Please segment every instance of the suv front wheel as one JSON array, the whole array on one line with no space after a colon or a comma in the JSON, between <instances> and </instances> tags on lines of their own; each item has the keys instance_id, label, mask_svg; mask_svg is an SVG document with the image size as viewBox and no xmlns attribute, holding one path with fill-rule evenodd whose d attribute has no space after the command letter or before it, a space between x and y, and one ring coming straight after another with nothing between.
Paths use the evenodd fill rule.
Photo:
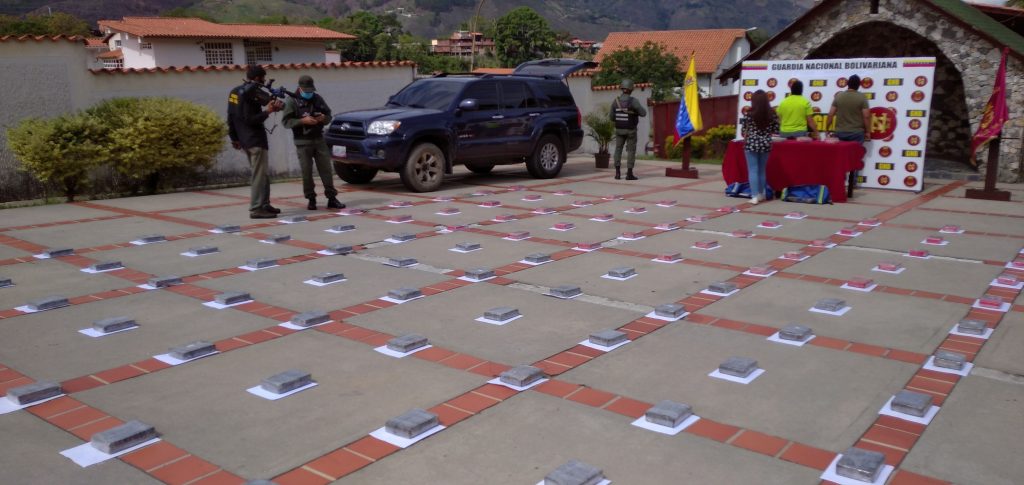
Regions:
<instances>
[{"instance_id":1,"label":"suv front wheel","mask_svg":"<svg viewBox=\"0 0 1024 485\"><path fill-rule=\"evenodd\" d=\"M527 160L526 165L528 171L533 178L547 179L554 178L560 171L566 160L565 150L560 138L554 135L549 134L542 136L532 156Z\"/></svg>"},{"instance_id":2,"label":"suv front wheel","mask_svg":"<svg viewBox=\"0 0 1024 485\"><path fill-rule=\"evenodd\" d=\"M441 149L432 143L423 143L414 147L400 173L401 180L406 187L415 192L430 192L438 189L442 183L445 166L445 156Z\"/></svg>"},{"instance_id":3,"label":"suv front wheel","mask_svg":"<svg viewBox=\"0 0 1024 485\"><path fill-rule=\"evenodd\" d=\"M333 161L335 171L340 178L347 183L357 185L361 185L370 183L378 173L377 169Z\"/></svg>"}]
</instances>

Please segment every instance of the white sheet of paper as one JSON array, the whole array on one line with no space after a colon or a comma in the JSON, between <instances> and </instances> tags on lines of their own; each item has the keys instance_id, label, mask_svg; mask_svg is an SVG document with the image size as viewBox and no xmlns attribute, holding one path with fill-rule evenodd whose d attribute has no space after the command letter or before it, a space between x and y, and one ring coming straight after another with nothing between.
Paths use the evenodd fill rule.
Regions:
<instances>
[{"instance_id":1,"label":"white sheet of paper","mask_svg":"<svg viewBox=\"0 0 1024 485\"><path fill-rule=\"evenodd\" d=\"M836 465L842 456L841 454L836 456L829 466L820 476L821 479L829 481L839 485L864 485L869 482L866 482L852 479L840 476L835 472ZM884 465L876 480L867 485L881 485L886 483L894 470L894 467L890 465Z\"/></svg>"},{"instance_id":2,"label":"white sheet of paper","mask_svg":"<svg viewBox=\"0 0 1024 485\"><path fill-rule=\"evenodd\" d=\"M516 391L520 392L524 391L548 381L550 379L544 378L540 379L529 385L520 387L521 386L515 386L502 382L499 377L493 379L486 382L488 383L503 386Z\"/></svg>"},{"instance_id":3,"label":"white sheet of paper","mask_svg":"<svg viewBox=\"0 0 1024 485\"><path fill-rule=\"evenodd\" d=\"M727 297L732 295L740 291L740 287L728 293L722 293L716 292L706 289L701 290L700 293L714 296L723 297Z\"/></svg>"},{"instance_id":4,"label":"white sheet of paper","mask_svg":"<svg viewBox=\"0 0 1024 485\"><path fill-rule=\"evenodd\" d=\"M501 326L522 318L525 316L521 314L507 320L501 321L493 320L482 317L475 318L475 321L483 323L491 324L492 325Z\"/></svg>"},{"instance_id":5,"label":"white sheet of paper","mask_svg":"<svg viewBox=\"0 0 1024 485\"><path fill-rule=\"evenodd\" d=\"M339 231L331 229L325 229L325 233L326 232L333 234L342 234L342 233L354 231L356 229L345 230L347 231Z\"/></svg>"},{"instance_id":6,"label":"white sheet of paper","mask_svg":"<svg viewBox=\"0 0 1024 485\"><path fill-rule=\"evenodd\" d=\"M414 240L415 240L415 238L410 240L404 241L392 238L388 238L384 241L394 244L400 244Z\"/></svg>"},{"instance_id":7,"label":"white sheet of paper","mask_svg":"<svg viewBox=\"0 0 1024 485\"><path fill-rule=\"evenodd\" d=\"M960 229L956 231L948 231L940 229L939 232L945 234L962 234L966 231L964 229Z\"/></svg>"},{"instance_id":8,"label":"white sheet of paper","mask_svg":"<svg viewBox=\"0 0 1024 485\"><path fill-rule=\"evenodd\" d=\"M655 205L659 206L657 207L668 208L674 207L678 204L672 203L674 204L663 204L659 203Z\"/></svg>"},{"instance_id":9,"label":"white sheet of paper","mask_svg":"<svg viewBox=\"0 0 1024 485\"><path fill-rule=\"evenodd\" d=\"M130 241L130 245L131 244L138 246L150 244L155 244L165 242L167 241L144 242L139 240L134 240L136 241Z\"/></svg>"},{"instance_id":10,"label":"white sheet of paper","mask_svg":"<svg viewBox=\"0 0 1024 485\"><path fill-rule=\"evenodd\" d=\"M397 304L401 304L415 300L420 299L425 297L425 295L421 295L407 300L400 300L387 296L381 297L378 299L385 301Z\"/></svg>"},{"instance_id":11,"label":"white sheet of paper","mask_svg":"<svg viewBox=\"0 0 1024 485\"><path fill-rule=\"evenodd\" d=\"M409 352L403 353L399 352L389 349L386 345L374 348L375 351L384 355L396 358L402 358L432 347L430 344L420 347Z\"/></svg>"},{"instance_id":12,"label":"white sheet of paper","mask_svg":"<svg viewBox=\"0 0 1024 485\"><path fill-rule=\"evenodd\" d=\"M51 257L45 254L36 254L32 256L37 259L51 259Z\"/></svg>"},{"instance_id":13,"label":"white sheet of paper","mask_svg":"<svg viewBox=\"0 0 1024 485\"><path fill-rule=\"evenodd\" d=\"M922 240L921 243L922 244L937 246L945 246L949 244L949 240L945 240L940 243L931 243L926 241L928 240Z\"/></svg>"},{"instance_id":14,"label":"white sheet of paper","mask_svg":"<svg viewBox=\"0 0 1024 485\"><path fill-rule=\"evenodd\" d=\"M774 270L769 273L764 275L752 273L748 270L749 271L744 271L742 274L755 277L766 278L771 276L777 273L779 271L775 270Z\"/></svg>"},{"instance_id":15,"label":"white sheet of paper","mask_svg":"<svg viewBox=\"0 0 1024 485\"><path fill-rule=\"evenodd\" d=\"M1024 266L1014 266L1013 261L1006 263L1005 268L1010 269L1024 270ZM1023 254L1024 254L1024 253L1020 253Z\"/></svg>"},{"instance_id":16,"label":"white sheet of paper","mask_svg":"<svg viewBox=\"0 0 1024 485\"><path fill-rule=\"evenodd\" d=\"M445 429L446 427L442 425L439 425L413 438L409 439L397 436L387 432L385 427L382 427L370 433L373 437L398 447L404 449L424 439Z\"/></svg>"},{"instance_id":17,"label":"white sheet of paper","mask_svg":"<svg viewBox=\"0 0 1024 485\"><path fill-rule=\"evenodd\" d=\"M254 300L250 299L245 301L227 305L220 304L215 301L204 302L203 305L212 308L220 310L253 302Z\"/></svg>"},{"instance_id":18,"label":"white sheet of paper","mask_svg":"<svg viewBox=\"0 0 1024 485\"><path fill-rule=\"evenodd\" d=\"M153 356L153 358L160 361L172 366L175 366L207 357L215 355L220 353L218 350L213 352L197 357L185 360L178 359L174 357L169 354L162 354Z\"/></svg>"},{"instance_id":19,"label":"white sheet of paper","mask_svg":"<svg viewBox=\"0 0 1024 485\"><path fill-rule=\"evenodd\" d=\"M857 226L872 227L877 227L883 224L881 222L875 223L858 222Z\"/></svg>"},{"instance_id":20,"label":"white sheet of paper","mask_svg":"<svg viewBox=\"0 0 1024 485\"><path fill-rule=\"evenodd\" d=\"M158 289L157 287L147 284L141 284L136 287L146 290L154 290Z\"/></svg>"},{"instance_id":21,"label":"white sheet of paper","mask_svg":"<svg viewBox=\"0 0 1024 485\"><path fill-rule=\"evenodd\" d=\"M618 240L627 241L635 241L640 240L645 238L645 236L641 236L637 238L629 238L622 236L617 237Z\"/></svg>"},{"instance_id":22,"label":"white sheet of paper","mask_svg":"<svg viewBox=\"0 0 1024 485\"><path fill-rule=\"evenodd\" d=\"M7 414L18 410L27 408L53 400L66 395L62 393L62 394L23 405L15 403L5 396L0 398L0 415Z\"/></svg>"},{"instance_id":23,"label":"white sheet of paper","mask_svg":"<svg viewBox=\"0 0 1024 485\"><path fill-rule=\"evenodd\" d=\"M856 291L863 292L870 292L874 290L878 286L877 284L873 284L865 288L858 288L850 286L845 282L840 288Z\"/></svg>"},{"instance_id":24,"label":"white sheet of paper","mask_svg":"<svg viewBox=\"0 0 1024 485\"><path fill-rule=\"evenodd\" d=\"M260 385L247 389L249 393L268 400L274 401L317 386L318 382L311 382L311 383L288 392L280 394L273 393L264 389Z\"/></svg>"},{"instance_id":25,"label":"white sheet of paper","mask_svg":"<svg viewBox=\"0 0 1024 485\"><path fill-rule=\"evenodd\" d=\"M787 219L796 220L800 220L804 219L808 217L808 215L804 214L805 215L797 216L785 215L784 218Z\"/></svg>"},{"instance_id":26,"label":"white sheet of paper","mask_svg":"<svg viewBox=\"0 0 1024 485\"><path fill-rule=\"evenodd\" d=\"M591 206L592 204L587 203L583 204L573 203L572 206L578 208L583 208Z\"/></svg>"},{"instance_id":27,"label":"white sheet of paper","mask_svg":"<svg viewBox=\"0 0 1024 485\"><path fill-rule=\"evenodd\" d=\"M469 250L464 250L457 248L450 248L449 251L464 254L482 250L483 249L482 245L481 247L475 249Z\"/></svg>"},{"instance_id":28,"label":"white sheet of paper","mask_svg":"<svg viewBox=\"0 0 1024 485\"><path fill-rule=\"evenodd\" d=\"M862 235L862 232L856 232L852 234L841 234L841 233L837 231L837 232L833 234L838 235L846 237L854 238L859 236Z\"/></svg>"},{"instance_id":29,"label":"white sheet of paper","mask_svg":"<svg viewBox=\"0 0 1024 485\"><path fill-rule=\"evenodd\" d=\"M560 232L567 232L572 230L576 228L574 227L564 229L553 227L550 228L550 230L552 230Z\"/></svg>"},{"instance_id":30,"label":"white sheet of paper","mask_svg":"<svg viewBox=\"0 0 1024 485\"><path fill-rule=\"evenodd\" d=\"M789 258L784 255L778 257L778 259L786 260L791 261L803 261L809 258L810 257L809 255L805 255L799 258Z\"/></svg>"},{"instance_id":31,"label":"white sheet of paper","mask_svg":"<svg viewBox=\"0 0 1024 485\"><path fill-rule=\"evenodd\" d=\"M202 254L198 254L191 252L187 251L179 254L186 257L194 258L197 257L205 256L218 253L219 251L213 252L215 253Z\"/></svg>"},{"instance_id":32,"label":"white sheet of paper","mask_svg":"<svg viewBox=\"0 0 1024 485\"><path fill-rule=\"evenodd\" d=\"M993 279L990 285L993 286L1003 288L1018 290L1024 289L1024 281L1020 281L1017 285L1005 285L998 282L997 279Z\"/></svg>"},{"instance_id":33,"label":"white sheet of paper","mask_svg":"<svg viewBox=\"0 0 1024 485\"><path fill-rule=\"evenodd\" d=\"M559 299L567 300L568 299L574 299L578 297L583 295L583 293L581 293L566 297L556 295L549 293L544 293L545 296L553 297Z\"/></svg>"},{"instance_id":34,"label":"white sheet of paper","mask_svg":"<svg viewBox=\"0 0 1024 485\"><path fill-rule=\"evenodd\" d=\"M892 271L880 269L880 268L876 266L872 268L872 271L881 272L891 274L900 274L906 270L906 267L900 267L898 270Z\"/></svg>"},{"instance_id":35,"label":"white sheet of paper","mask_svg":"<svg viewBox=\"0 0 1024 485\"><path fill-rule=\"evenodd\" d=\"M383 265L392 267L397 268L412 268L419 265L419 263L417 262L410 265L405 266L401 266L397 264L392 264L389 262L384 262Z\"/></svg>"},{"instance_id":36,"label":"white sheet of paper","mask_svg":"<svg viewBox=\"0 0 1024 485\"><path fill-rule=\"evenodd\" d=\"M994 330L991 328L986 328L985 332L981 335L969 334L958 331L956 325L948 332L951 334L960 336L978 338L986 340L993 334Z\"/></svg>"},{"instance_id":37,"label":"white sheet of paper","mask_svg":"<svg viewBox=\"0 0 1024 485\"><path fill-rule=\"evenodd\" d=\"M311 325L307 327L300 326L289 322L282 322L278 324L278 326L296 331L300 331L309 329L328 324L333 322L333 320L329 320L322 323Z\"/></svg>"},{"instance_id":38,"label":"white sheet of paper","mask_svg":"<svg viewBox=\"0 0 1024 485\"><path fill-rule=\"evenodd\" d=\"M497 276L494 276L481 279L478 280L469 278L465 276L461 276L455 279L474 283L479 282L483 282L488 281L492 279L497 278Z\"/></svg>"},{"instance_id":39,"label":"white sheet of paper","mask_svg":"<svg viewBox=\"0 0 1024 485\"><path fill-rule=\"evenodd\" d=\"M776 332L776 333L768 337L767 336L767 340L778 343L794 346L801 347L805 345L815 338L816 336L812 334L809 337L802 341L797 341L782 339L780 336L780 332Z\"/></svg>"},{"instance_id":40,"label":"white sheet of paper","mask_svg":"<svg viewBox=\"0 0 1024 485\"><path fill-rule=\"evenodd\" d=\"M389 220L388 220L384 222L395 224L402 224L412 222L412 220L397 221Z\"/></svg>"},{"instance_id":41,"label":"white sheet of paper","mask_svg":"<svg viewBox=\"0 0 1024 485\"><path fill-rule=\"evenodd\" d=\"M657 258L651 259L652 263L653 262L665 264L674 264L683 261L683 258L681 258L676 260L668 261L664 261Z\"/></svg>"},{"instance_id":42,"label":"white sheet of paper","mask_svg":"<svg viewBox=\"0 0 1024 485\"><path fill-rule=\"evenodd\" d=\"M141 327L137 325L127 328L114 331L107 333L103 333L91 327L83 329L78 330L78 332L84 335L88 336L92 338L99 338L119 333L137 329Z\"/></svg>"},{"instance_id":43,"label":"white sheet of paper","mask_svg":"<svg viewBox=\"0 0 1024 485\"><path fill-rule=\"evenodd\" d=\"M700 248L696 246L692 246L689 248L693 249L709 251L717 250L718 249L722 246L718 245L711 248Z\"/></svg>"},{"instance_id":44,"label":"white sheet of paper","mask_svg":"<svg viewBox=\"0 0 1024 485\"><path fill-rule=\"evenodd\" d=\"M824 249L830 249L835 247L838 245L835 243L829 243L822 247L817 247L819 248ZM807 247L816 247L818 246L807 245L809 246Z\"/></svg>"},{"instance_id":45,"label":"white sheet of paper","mask_svg":"<svg viewBox=\"0 0 1024 485\"><path fill-rule=\"evenodd\" d=\"M347 281L347 279L342 279L332 282L327 283L323 283L317 282L311 279L303 281L303 283L318 287L321 287L330 285Z\"/></svg>"},{"instance_id":46,"label":"white sheet of paper","mask_svg":"<svg viewBox=\"0 0 1024 485\"><path fill-rule=\"evenodd\" d=\"M625 210L622 212L629 214L643 214L647 212L647 210L633 211L635 210Z\"/></svg>"},{"instance_id":47,"label":"white sheet of paper","mask_svg":"<svg viewBox=\"0 0 1024 485\"><path fill-rule=\"evenodd\" d=\"M596 218L592 218L588 219L591 221L598 222L610 222L615 219L613 218L606 218L608 219L602 218L598 218L594 217Z\"/></svg>"},{"instance_id":48,"label":"white sheet of paper","mask_svg":"<svg viewBox=\"0 0 1024 485\"><path fill-rule=\"evenodd\" d=\"M519 238L503 237L502 239L504 240L518 242L518 241L522 241L530 239L529 235L528 237L523 238Z\"/></svg>"},{"instance_id":49,"label":"white sheet of paper","mask_svg":"<svg viewBox=\"0 0 1024 485\"><path fill-rule=\"evenodd\" d=\"M275 265L265 267L263 268L254 268L247 265L240 266L237 268L247 271L253 272L272 268L279 266L278 264L273 264Z\"/></svg>"},{"instance_id":50,"label":"white sheet of paper","mask_svg":"<svg viewBox=\"0 0 1024 485\"><path fill-rule=\"evenodd\" d=\"M922 256L914 256L908 253L907 253L903 256L912 258L919 259L927 260L932 258L932 255L930 254L926 256L920 257Z\"/></svg>"},{"instance_id":51,"label":"white sheet of paper","mask_svg":"<svg viewBox=\"0 0 1024 485\"><path fill-rule=\"evenodd\" d=\"M961 376L967 376L970 372L974 365L972 362L965 362L963 368L959 370L936 366L934 363L934 356L930 356L922 368L934 371Z\"/></svg>"},{"instance_id":52,"label":"white sheet of paper","mask_svg":"<svg viewBox=\"0 0 1024 485\"><path fill-rule=\"evenodd\" d=\"M525 260L520 260L519 263L520 263L532 266L537 266L553 262L554 261L553 259L538 263L530 262L524 259Z\"/></svg>"},{"instance_id":53,"label":"white sheet of paper","mask_svg":"<svg viewBox=\"0 0 1024 485\"><path fill-rule=\"evenodd\" d=\"M609 479L605 479L595 484L598 485L609 485L612 483ZM542 480L535 485L545 485L545 480Z\"/></svg>"},{"instance_id":54,"label":"white sheet of paper","mask_svg":"<svg viewBox=\"0 0 1024 485\"><path fill-rule=\"evenodd\" d=\"M573 247L572 250L583 252L592 252L602 248L598 247L600 248L586 249L577 247Z\"/></svg>"},{"instance_id":55,"label":"white sheet of paper","mask_svg":"<svg viewBox=\"0 0 1024 485\"><path fill-rule=\"evenodd\" d=\"M663 317L656 314L657 313L653 311L645 315L645 317L663 321L670 322L675 322L681 320L690 314L688 312L684 312L680 317L676 318Z\"/></svg>"},{"instance_id":56,"label":"white sheet of paper","mask_svg":"<svg viewBox=\"0 0 1024 485\"><path fill-rule=\"evenodd\" d=\"M847 306L837 311L829 311L818 309L813 307L808 310L812 312L819 313L836 316L842 316L846 314L853 307Z\"/></svg>"},{"instance_id":57,"label":"white sheet of paper","mask_svg":"<svg viewBox=\"0 0 1024 485\"><path fill-rule=\"evenodd\" d=\"M766 229L774 230L779 229L783 227L781 224L777 226L766 226L762 224L759 224L755 227Z\"/></svg>"},{"instance_id":58,"label":"white sheet of paper","mask_svg":"<svg viewBox=\"0 0 1024 485\"><path fill-rule=\"evenodd\" d=\"M673 226L659 225L654 227L654 229L662 231L672 231L677 230L680 228L677 226Z\"/></svg>"},{"instance_id":59,"label":"white sheet of paper","mask_svg":"<svg viewBox=\"0 0 1024 485\"><path fill-rule=\"evenodd\" d=\"M60 452L61 455L70 459L75 463L84 468L91 466L134 451L161 441L161 438L155 438L113 454L107 454L97 449L87 442L83 444Z\"/></svg>"},{"instance_id":60,"label":"white sheet of paper","mask_svg":"<svg viewBox=\"0 0 1024 485\"><path fill-rule=\"evenodd\" d=\"M538 215L548 215L556 213L554 212L556 211L544 210L535 210L531 213Z\"/></svg>"},{"instance_id":61,"label":"white sheet of paper","mask_svg":"<svg viewBox=\"0 0 1024 485\"><path fill-rule=\"evenodd\" d=\"M748 384L764 373L765 369L758 368L745 378L724 374L717 369L710 373L709 376L715 378L738 383L743 384Z\"/></svg>"},{"instance_id":62,"label":"white sheet of paper","mask_svg":"<svg viewBox=\"0 0 1024 485\"><path fill-rule=\"evenodd\" d=\"M879 410L879 414L893 417L907 421L925 425L929 425L932 420L940 409L938 406L932 405L923 417L914 416L898 412L892 409L891 404L895 397L889 399L883 407Z\"/></svg>"},{"instance_id":63,"label":"white sheet of paper","mask_svg":"<svg viewBox=\"0 0 1024 485\"><path fill-rule=\"evenodd\" d=\"M603 275L601 275L601 278L613 280L618 281L626 281L636 277L639 276L639 273L634 273L633 275L623 278L612 276L607 274Z\"/></svg>"},{"instance_id":64,"label":"white sheet of paper","mask_svg":"<svg viewBox=\"0 0 1024 485\"><path fill-rule=\"evenodd\" d=\"M596 344L587 339L579 343L580 345L597 350L605 352L609 352L613 350L623 346L631 342L631 340L626 340L615 345L609 347Z\"/></svg>"},{"instance_id":65,"label":"white sheet of paper","mask_svg":"<svg viewBox=\"0 0 1024 485\"><path fill-rule=\"evenodd\" d=\"M283 219L279 221L282 224L295 224L307 222L307 220L304 220L294 221L286 219Z\"/></svg>"},{"instance_id":66,"label":"white sheet of paper","mask_svg":"<svg viewBox=\"0 0 1024 485\"><path fill-rule=\"evenodd\" d=\"M679 425L673 428L668 427L649 422L642 416L631 423L631 425L644 429L667 435L674 436L678 434L701 419L695 415L691 415L691 416L682 421Z\"/></svg>"},{"instance_id":67,"label":"white sheet of paper","mask_svg":"<svg viewBox=\"0 0 1024 485\"><path fill-rule=\"evenodd\" d=\"M707 220L700 220L693 217L690 217L686 219L688 222L697 223L707 222Z\"/></svg>"},{"instance_id":68,"label":"white sheet of paper","mask_svg":"<svg viewBox=\"0 0 1024 485\"><path fill-rule=\"evenodd\" d=\"M41 310L36 310L29 308L30 307L26 305L24 306L20 306L15 308L15 310L17 310L23 313L35 313L40 311Z\"/></svg>"},{"instance_id":69,"label":"white sheet of paper","mask_svg":"<svg viewBox=\"0 0 1024 485\"><path fill-rule=\"evenodd\" d=\"M985 307L980 304L980 300L976 300L972 306L972 308L987 310L1001 312L1005 313L1009 311L1012 305L1008 302L1003 302L999 308L995 308Z\"/></svg>"},{"instance_id":70,"label":"white sheet of paper","mask_svg":"<svg viewBox=\"0 0 1024 485\"><path fill-rule=\"evenodd\" d=\"M84 273L92 274L103 273L117 270L122 269L125 267L121 266L119 267L103 270L95 270L91 268L82 268L80 271Z\"/></svg>"}]
</instances>

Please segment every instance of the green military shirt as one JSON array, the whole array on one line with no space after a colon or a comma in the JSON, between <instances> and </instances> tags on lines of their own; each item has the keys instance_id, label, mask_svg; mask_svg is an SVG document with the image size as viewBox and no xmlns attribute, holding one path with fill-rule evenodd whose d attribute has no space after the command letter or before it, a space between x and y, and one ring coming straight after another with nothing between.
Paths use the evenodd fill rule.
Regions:
<instances>
[{"instance_id":1,"label":"green military shirt","mask_svg":"<svg viewBox=\"0 0 1024 485\"><path fill-rule=\"evenodd\" d=\"M832 107L836 108L835 119L836 117L834 132L841 132L864 133L863 110L869 109L868 101L865 95L857 91L848 90L843 92L838 93L833 100Z\"/></svg>"}]
</instances>

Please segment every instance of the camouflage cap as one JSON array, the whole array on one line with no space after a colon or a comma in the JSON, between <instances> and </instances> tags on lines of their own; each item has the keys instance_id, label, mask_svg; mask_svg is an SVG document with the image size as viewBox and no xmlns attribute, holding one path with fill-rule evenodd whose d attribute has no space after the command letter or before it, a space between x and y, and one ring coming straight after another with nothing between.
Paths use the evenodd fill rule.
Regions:
<instances>
[{"instance_id":1,"label":"camouflage cap","mask_svg":"<svg viewBox=\"0 0 1024 485\"><path fill-rule=\"evenodd\" d=\"M314 92L316 91L313 79L310 75L302 75L298 80L298 86L305 92Z\"/></svg>"},{"instance_id":2,"label":"camouflage cap","mask_svg":"<svg viewBox=\"0 0 1024 485\"><path fill-rule=\"evenodd\" d=\"M634 89L634 82L630 79L626 78L621 81L620 85L622 90L631 91Z\"/></svg>"}]
</instances>

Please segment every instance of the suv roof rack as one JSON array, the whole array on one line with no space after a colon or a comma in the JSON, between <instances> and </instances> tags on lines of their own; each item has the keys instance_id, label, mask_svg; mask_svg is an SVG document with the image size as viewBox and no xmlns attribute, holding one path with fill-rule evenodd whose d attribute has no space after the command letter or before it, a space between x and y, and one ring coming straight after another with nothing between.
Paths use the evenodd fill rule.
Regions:
<instances>
[{"instance_id":1,"label":"suv roof rack","mask_svg":"<svg viewBox=\"0 0 1024 485\"><path fill-rule=\"evenodd\" d=\"M492 75L488 73L460 72L456 72L450 73L446 72L442 72L434 75L431 77L437 78L441 77L460 76L484 77L488 77Z\"/></svg>"}]
</instances>

